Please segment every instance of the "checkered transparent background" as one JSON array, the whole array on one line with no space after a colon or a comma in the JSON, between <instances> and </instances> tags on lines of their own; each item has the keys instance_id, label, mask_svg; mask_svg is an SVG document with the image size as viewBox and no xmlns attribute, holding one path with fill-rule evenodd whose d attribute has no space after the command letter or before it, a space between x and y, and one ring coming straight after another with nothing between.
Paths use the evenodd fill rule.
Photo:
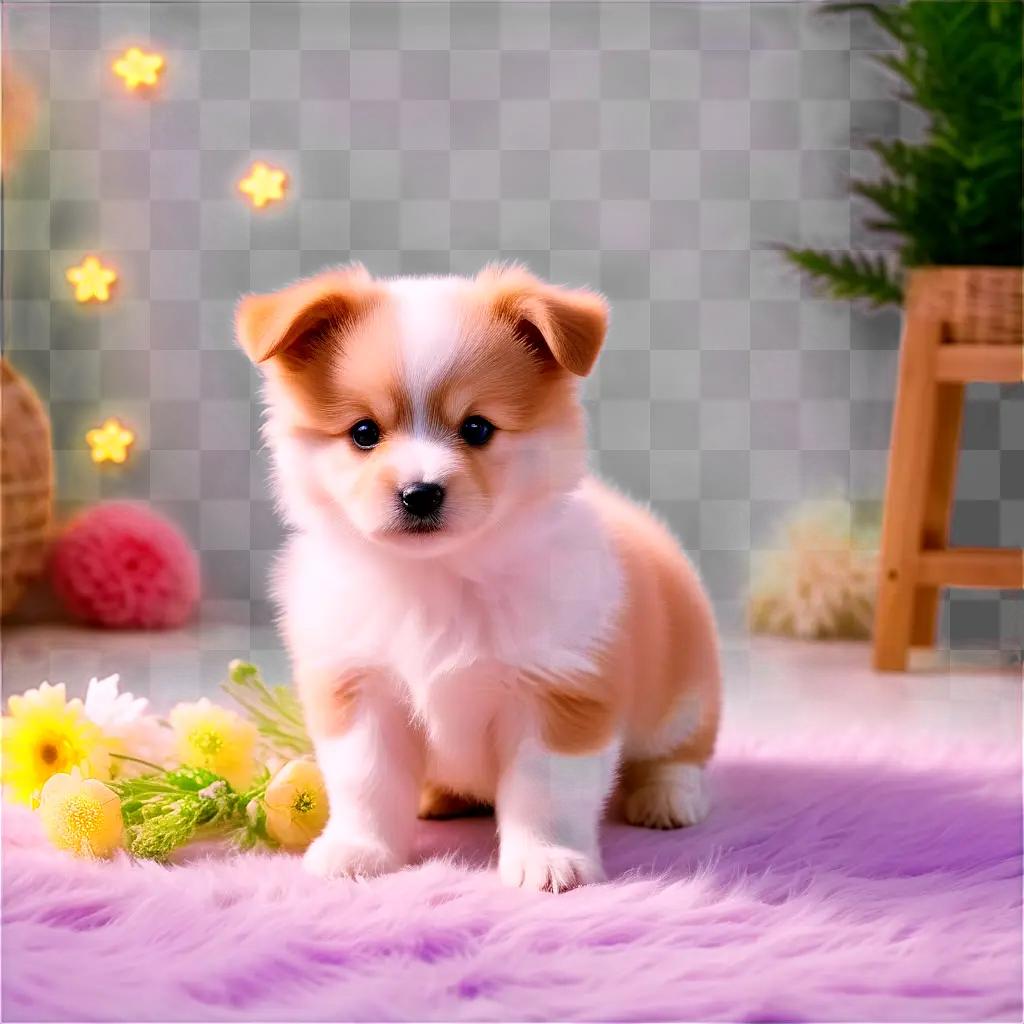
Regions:
<instances>
[{"instance_id":1,"label":"checkered transparent background","mask_svg":"<svg viewBox=\"0 0 1024 1024\"><path fill-rule=\"evenodd\" d=\"M252 630L250 647L267 646L266 572L281 535L268 493L253 370L232 344L231 313L236 297L354 257L378 273L473 272L494 258L516 258L556 281L598 286L613 302L613 327L599 370L586 389L599 468L668 518L698 562L726 625L740 623L751 550L794 502L828 492L875 504L882 495L898 336L896 314L870 315L815 298L771 249L778 240L871 245L847 192L848 177L874 168L862 141L917 129L870 58L880 39L859 16L827 18L798 3L73 3L5 3L5 49L44 98L42 127L4 193L4 349L50 403L62 513L105 496L143 497L182 524L201 552L206 576L202 620ZM977 386L967 408L954 536L958 543L1024 545L1024 393ZM955 645L1020 648L1024 629L1019 596L958 592L947 599L943 627ZM108 67L114 54L135 43L162 51L168 65L156 99L127 95ZM124 468L99 471L89 463L83 433L106 415L119 415L139 432L137 451ZM73 303L63 273L87 252L100 252L121 274L115 302L96 308ZM253 213L233 189L254 158L285 167L293 182L287 203ZM222 664L222 650L211 640L205 655Z\"/></svg>"}]
</instances>

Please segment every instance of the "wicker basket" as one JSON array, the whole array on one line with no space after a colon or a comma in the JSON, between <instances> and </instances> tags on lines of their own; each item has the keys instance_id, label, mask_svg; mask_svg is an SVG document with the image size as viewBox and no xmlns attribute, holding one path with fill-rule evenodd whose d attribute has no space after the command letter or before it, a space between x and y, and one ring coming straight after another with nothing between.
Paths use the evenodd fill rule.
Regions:
<instances>
[{"instance_id":1,"label":"wicker basket","mask_svg":"<svg viewBox=\"0 0 1024 1024\"><path fill-rule=\"evenodd\" d=\"M907 295L907 309L943 321L946 327L945 342L957 344L1024 345L1024 315L1021 310L1024 293L1024 269L1007 267L927 267L910 271Z\"/></svg>"},{"instance_id":2,"label":"wicker basket","mask_svg":"<svg viewBox=\"0 0 1024 1024\"><path fill-rule=\"evenodd\" d=\"M46 411L38 397L27 381L14 371L7 360L0 358L0 615L12 610L28 583L40 573L44 567L53 520L53 476L50 425Z\"/></svg>"}]
</instances>

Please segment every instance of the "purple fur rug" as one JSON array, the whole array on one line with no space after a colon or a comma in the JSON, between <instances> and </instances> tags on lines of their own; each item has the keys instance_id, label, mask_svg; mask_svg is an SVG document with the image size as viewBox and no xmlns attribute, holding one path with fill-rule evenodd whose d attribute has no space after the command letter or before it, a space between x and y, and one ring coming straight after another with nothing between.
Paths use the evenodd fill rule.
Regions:
<instances>
[{"instance_id":1,"label":"purple fur rug","mask_svg":"<svg viewBox=\"0 0 1024 1024\"><path fill-rule=\"evenodd\" d=\"M423 824L417 867L370 882L321 883L305 876L295 858L268 855L199 860L171 869L148 864L77 862L46 847L27 812L8 808L3 842L3 1020L733 1020L984 1021L1021 1019L1021 770L1019 752L940 747L935 740L819 735L785 741L725 738L712 775L716 804L709 821L688 831L661 834L609 823L603 844L611 883L556 896L506 889L483 867L494 852L493 821Z\"/></svg>"}]
</instances>

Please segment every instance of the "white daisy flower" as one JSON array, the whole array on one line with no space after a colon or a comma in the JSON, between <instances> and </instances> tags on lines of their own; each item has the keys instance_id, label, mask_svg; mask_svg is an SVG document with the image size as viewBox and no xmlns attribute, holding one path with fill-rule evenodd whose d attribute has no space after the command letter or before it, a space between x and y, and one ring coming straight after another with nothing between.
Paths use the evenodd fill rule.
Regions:
<instances>
[{"instance_id":1,"label":"white daisy flower","mask_svg":"<svg viewBox=\"0 0 1024 1024\"><path fill-rule=\"evenodd\" d=\"M174 735L171 729L162 725L156 715L148 714L149 702L144 698L137 698L129 692L119 692L119 674L114 674L102 679L92 678L89 683L84 703L84 714L98 726L111 741L110 752L164 766L168 764L174 744ZM112 778L144 774L148 769L144 765L112 757Z\"/></svg>"}]
</instances>

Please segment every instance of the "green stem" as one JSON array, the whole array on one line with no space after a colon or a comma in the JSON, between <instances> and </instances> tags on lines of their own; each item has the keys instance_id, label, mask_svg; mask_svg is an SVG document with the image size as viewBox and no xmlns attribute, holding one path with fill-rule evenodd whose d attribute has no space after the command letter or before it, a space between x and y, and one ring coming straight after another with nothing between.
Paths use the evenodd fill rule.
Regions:
<instances>
[{"instance_id":1,"label":"green stem","mask_svg":"<svg viewBox=\"0 0 1024 1024\"><path fill-rule=\"evenodd\" d=\"M134 763L139 764L152 769L157 772L164 772L166 769L162 766L143 759L123 754L111 753L110 756L117 759Z\"/></svg>"}]
</instances>

